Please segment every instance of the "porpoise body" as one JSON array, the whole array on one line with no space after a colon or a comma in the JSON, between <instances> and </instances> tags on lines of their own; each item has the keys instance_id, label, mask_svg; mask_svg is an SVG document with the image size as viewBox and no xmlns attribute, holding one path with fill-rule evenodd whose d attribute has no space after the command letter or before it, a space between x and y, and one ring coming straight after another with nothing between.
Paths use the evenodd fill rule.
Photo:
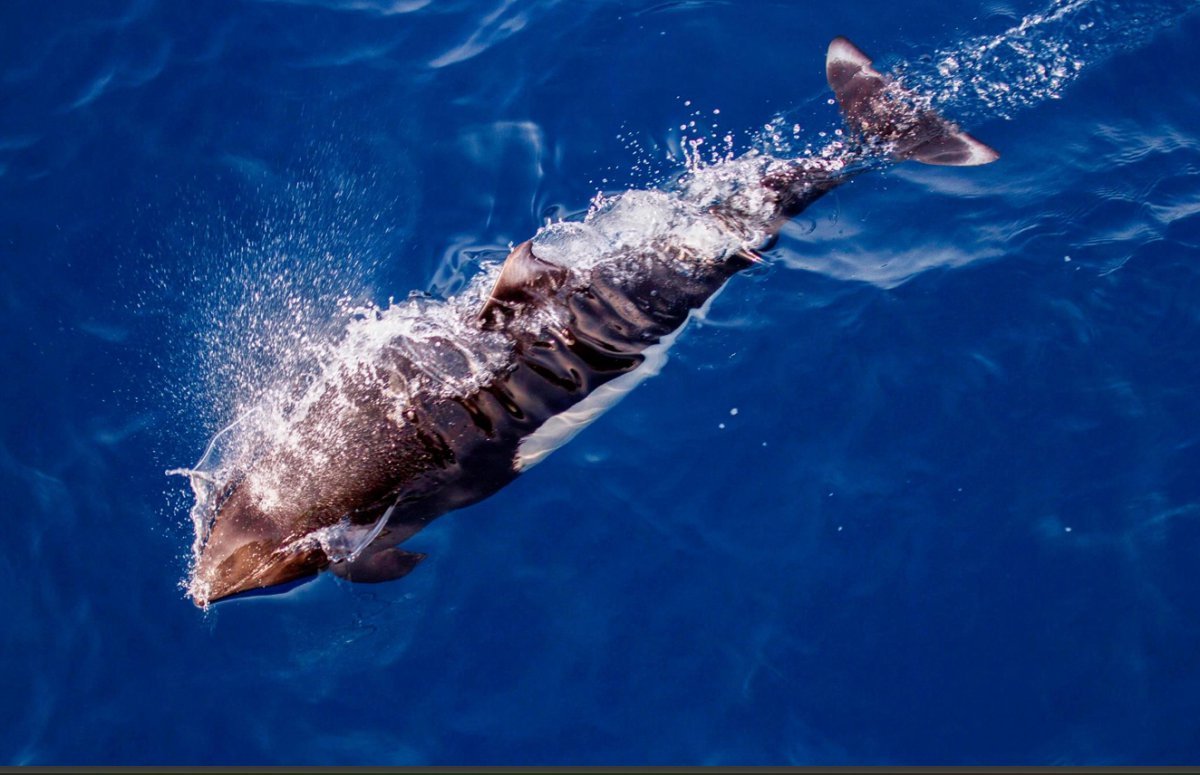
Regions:
<instances>
[{"instance_id":1,"label":"porpoise body","mask_svg":"<svg viewBox=\"0 0 1200 775\"><path fill-rule=\"evenodd\" d=\"M753 152L681 181L678 191L633 191L608 199L582 223L558 223L514 248L474 308L460 304L453 326L428 331L426 336L376 343L370 359L313 388L290 413L284 437L263 445L242 470L229 473L207 500L188 593L198 605L307 578L326 570L354 582L379 582L403 577L424 557L398 547L439 516L487 498L556 449L659 368L673 339L732 276L761 260L758 253L792 217L866 167L858 163L879 157L955 166L983 165L998 158L996 152L941 117L922 99L881 75L855 45L840 37L829 46L825 68L850 132L839 152L787 160ZM631 235L620 228L633 209L648 225ZM469 374L470 379L438 379L446 373Z\"/></svg>"}]
</instances>

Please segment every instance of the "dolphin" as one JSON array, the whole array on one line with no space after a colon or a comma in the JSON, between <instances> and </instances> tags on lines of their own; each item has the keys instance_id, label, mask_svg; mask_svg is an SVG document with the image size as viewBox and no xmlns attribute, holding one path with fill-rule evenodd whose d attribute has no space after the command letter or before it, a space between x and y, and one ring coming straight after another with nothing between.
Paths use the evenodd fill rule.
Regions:
<instances>
[{"instance_id":1,"label":"dolphin","mask_svg":"<svg viewBox=\"0 0 1200 775\"><path fill-rule=\"evenodd\" d=\"M999 154L935 112L929 100L876 71L867 55L841 36L829 45L825 71L849 131L836 148L789 160L754 151L689 174L672 191L629 191L600 201L584 221L551 224L520 245L457 302L413 302L413 335L372 343L370 357L340 368L335 379L319 380L282 419L283 430L211 485L203 502L188 595L201 607L232 596L306 580L325 570L353 582L380 582L404 577L425 557L398 547L440 515L485 499L550 454L661 366L667 350L690 318L699 313L733 275L756 264L784 224L829 191L883 160L957 166L990 164ZM420 328L425 315L443 322Z\"/></svg>"}]
</instances>

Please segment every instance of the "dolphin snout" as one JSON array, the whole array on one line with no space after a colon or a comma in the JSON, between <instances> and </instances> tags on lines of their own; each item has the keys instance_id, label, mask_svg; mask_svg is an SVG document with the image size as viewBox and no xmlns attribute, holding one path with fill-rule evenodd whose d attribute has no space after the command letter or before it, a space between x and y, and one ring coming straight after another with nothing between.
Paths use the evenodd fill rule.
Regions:
<instances>
[{"instance_id":1,"label":"dolphin snout","mask_svg":"<svg viewBox=\"0 0 1200 775\"><path fill-rule=\"evenodd\" d=\"M291 551L275 549L270 542L258 541L240 546L218 563L205 562L207 555L203 555L195 570L188 594L199 608L245 592L278 585L316 575L328 562L320 548Z\"/></svg>"},{"instance_id":2,"label":"dolphin snout","mask_svg":"<svg viewBox=\"0 0 1200 775\"><path fill-rule=\"evenodd\" d=\"M216 516L211 531L194 568L187 593L199 608L241 593L277 585L316 575L329 562L321 548L299 546L287 536L280 535L273 521L235 497Z\"/></svg>"}]
</instances>

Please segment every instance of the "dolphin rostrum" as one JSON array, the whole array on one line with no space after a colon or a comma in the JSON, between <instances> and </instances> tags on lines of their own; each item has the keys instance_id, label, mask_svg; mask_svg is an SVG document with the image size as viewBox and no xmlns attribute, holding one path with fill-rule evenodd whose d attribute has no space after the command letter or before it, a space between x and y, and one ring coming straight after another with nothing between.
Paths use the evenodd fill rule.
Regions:
<instances>
[{"instance_id":1,"label":"dolphin rostrum","mask_svg":"<svg viewBox=\"0 0 1200 775\"><path fill-rule=\"evenodd\" d=\"M416 299L375 314L404 317L403 334L370 320L347 339L354 356L326 365L323 376L290 401L234 468L215 476L191 470L196 493L197 551L188 590L197 605L314 576L324 569L355 582L378 582L404 577L424 558L396 547L439 516L486 498L547 456L662 365L666 350L687 321L735 274L761 260L755 251L770 243L784 223L826 193L883 158L956 166L987 164L999 154L938 115L927 100L878 73L864 54L845 38L836 38L827 49L826 72L850 132L835 148L793 160L752 152L690 173L671 191L631 191L599 201L583 222L553 223L513 249L502 266L483 272L465 292L443 303Z\"/></svg>"}]
</instances>

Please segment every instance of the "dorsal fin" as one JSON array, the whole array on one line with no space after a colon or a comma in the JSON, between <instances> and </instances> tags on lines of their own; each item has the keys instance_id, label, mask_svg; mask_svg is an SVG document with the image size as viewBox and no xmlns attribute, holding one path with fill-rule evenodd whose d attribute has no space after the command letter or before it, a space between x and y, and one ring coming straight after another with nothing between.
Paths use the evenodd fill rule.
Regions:
<instances>
[{"instance_id":1,"label":"dorsal fin","mask_svg":"<svg viewBox=\"0 0 1200 775\"><path fill-rule=\"evenodd\" d=\"M918 95L903 88L874 69L871 60L847 38L837 37L829 45L826 63L827 79L851 128L869 139L878 139L893 144L892 155L898 159L947 166L972 166L990 163L1000 157L998 153L938 114Z\"/></svg>"},{"instance_id":2,"label":"dorsal fin","mask_svg":"<svg viewBox=\"0 0 1200 775\"><path fill-rule=\"evenodd\" d=\"M485 319L498 307L506 307L531 301L539 295L557 290L566 279L567 270L563 267L539 259L532 253L531 240L527 240L514 248L507 258L487 301L480 312L480 318Z\"/></svg>"}]
</instances>

